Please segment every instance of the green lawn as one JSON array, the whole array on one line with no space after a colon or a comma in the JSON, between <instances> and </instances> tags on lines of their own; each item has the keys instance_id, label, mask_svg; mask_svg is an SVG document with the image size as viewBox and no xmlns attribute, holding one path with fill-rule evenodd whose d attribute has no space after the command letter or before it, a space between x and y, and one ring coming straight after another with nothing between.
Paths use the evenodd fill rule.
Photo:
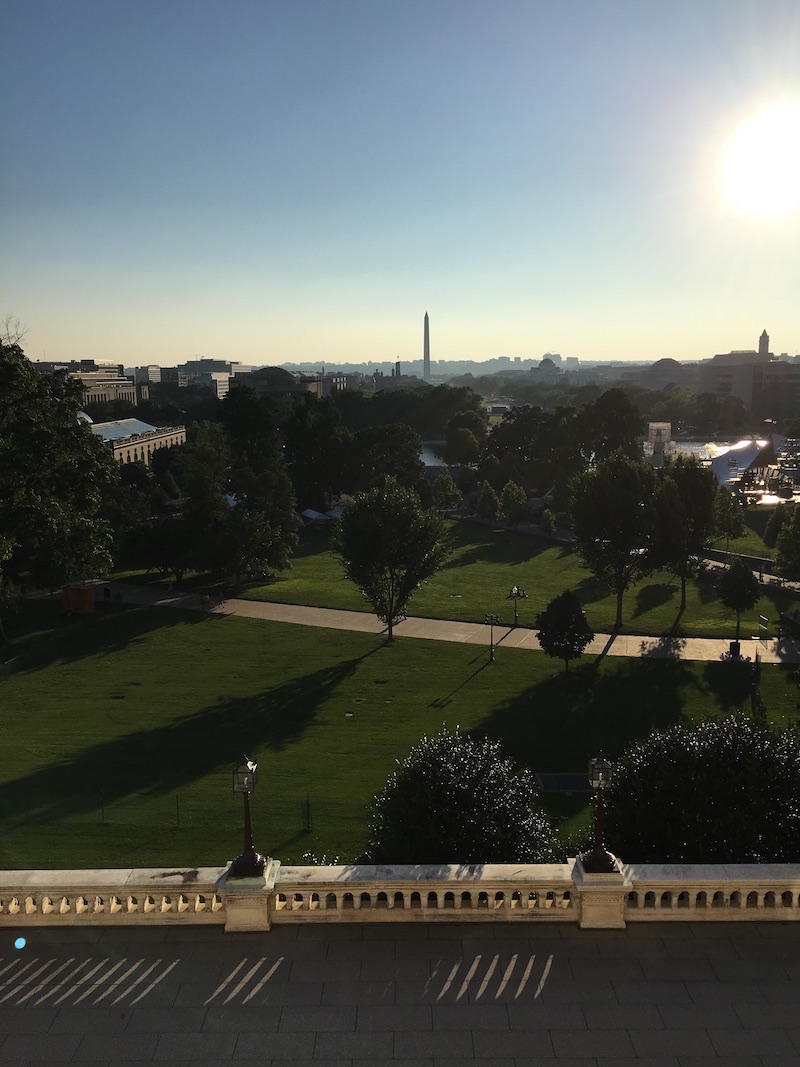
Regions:
<instances>
[{"instance_id":1,"label":"green lawn","mask_svg":"<svg viewBox=\"0 0 800 1067\"><path fill-rule=\"evenodd\" d=\"M505 624L513 621L513 603L507 600L508 589L518 584L528 592L528 599L519 601L519 624L532 626L536 615L551 599L570 587L576 592L595 631L610 632L615 618L615 597L583 567L571 549L548 540L468 522L451 523L453 554L445 567L417 592L408 606L410 615L481 622L487 613L496 613ZM711 579L689 584L686 611L679 617L680 584L672 575L659 572L628 590L623 605L623 628L627 633L660 635L675 633L686 636L733 637L736 617L719 603ZM306 532L293 559L293 567L272 583L253 585L239 595L252 599L369 611L369 606L354 586L346 580L324 532ZM758 633L758 615L765 615L770 621L773 635L780 611L797 603L789 593L765 588L765 595L742 622L744 636ZM748 528L748 550L752 551L757 532ZM737 542L731 547L745 549Z\"/></svg>"},{"instance_id":2,"label":"green lawn","mask_svg":"<svg viewBox=\"0 0 800 1067\"><path fill-rule=\"evenodd\" d=\"M95 616L65 619L56 603L30 602L12 629L14 644L0 653L4 744L0 778L0 865L4 868L222 864L241 849L241 803L231 793L230 769L243 750L260 761L260 783L252 808L257 845L285 862L300 861L305 852L356 859L365 841L367 804L401 755L427 731L436 731L442 723L501 738L507 752L536 771L581 770L600 747L611 757L655 726L722 713L747 700L748 680L731 664L634 659L588 662L566 677L542 654L498 647L495 664L488 665L486 648L402 639L387 648L375 637L173 610L100 605ZM783 725L798 721L798 690L793 669L764 666L761 687L769 718ZM565 833L585 823L584 798L547 800L552 814L568 818ZM314 826L304 830L301 804L308 797ZM513 535L504 540L503 552L512 552Z\"/></svg>"}]
</instances>

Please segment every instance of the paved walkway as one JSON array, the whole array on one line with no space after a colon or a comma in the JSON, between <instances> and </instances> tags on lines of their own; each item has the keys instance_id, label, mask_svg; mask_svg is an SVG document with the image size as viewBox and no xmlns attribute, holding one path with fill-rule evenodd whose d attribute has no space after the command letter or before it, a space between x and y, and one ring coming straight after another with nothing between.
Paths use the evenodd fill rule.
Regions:
<instances>
[{"instance_id":1,"label":"paved walkway","mask_svg":"<svg viewBox=\"0 0 800 1067\"><path fill-rule=\"evenodd\" d=\"M122 1063L251 1064L260 1067L355 1067L389 1062L406 1067L531 1067L535 1065L689 1067L734 1064L744 1067L777 1067L800 1064L800 927L776 923L641 924L622 931L583 932L573 925L531 923L282 926L263 934L226 935L217 927L27 930L28 946L15 952L12 931L4 930L0 952L0 1062L5 1067L57 1063L118 1065Z\"/></svg>"},{"instance_id":2,"label":"paved walkway","mask_svg":"<svg viewBox=\"0 0 800 1067\"><path fill-rule=\"evenodd\" d=\"M375 616L368 613L237 599L228 599L220 606L212 596L205 610L243 617L373 634L385 633L385 627ZM587 654L635 657L674 658L701 661L719 660L729 653L729 640L710 638L661 638L621 634L597 634L587 650ZM489 627L483 624L410 617L393 628L396 636L484 645L489 645ZM111 588L128 602L204 610L202 596L194 594L166 593L152 587L112 583ZM797 639L773 638L763 641L749 635L741 640L741 655L754 659L757 651L763 662L800 664L800 643ZM501 626L494 626L495 643L498 648L511 647L540 651L536 629Z\"/></svg>"}]
</instances>

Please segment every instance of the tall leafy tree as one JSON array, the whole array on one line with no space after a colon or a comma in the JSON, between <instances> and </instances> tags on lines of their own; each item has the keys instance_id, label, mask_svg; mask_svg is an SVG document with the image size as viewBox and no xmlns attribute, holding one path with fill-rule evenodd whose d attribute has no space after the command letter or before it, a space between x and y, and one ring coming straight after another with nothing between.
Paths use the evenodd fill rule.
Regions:
<instances>
[{"instance_id":1,"label":"tall leafy tree","mask_svg":"<svg viewBox=\"0 0 800 1067\"><path fill-rule=\"evenodd\" d=\"M696 568L697 562L712 539L715 531L715 478L710 469L701 467L693 457L687 460L680 458L662 469L659 474L655 496L655 517L651 550L651 559L655 567L665 568L681 579L681 611L685 611L687 580Z\"/></svg>"},{"instance_id":2,"label":"tall leafy tree","mask_svg":"<svg viewBox=\"0 0 800 1067\"><path fill-rule=\"evenodd\" d=\"M585 457L588 461L606 460L620 450L630 459L637 460L641 458L642 449L638 439L645 430L645 424L640 412L621 389L615 388L606 391L594 402L583 409L578 420L579 433Z\"/></svg>"},{"instance_id":3,"label":"tall leafy tree","mask_svg":"<svg viewBox=\"0 0 800 1067\"><path fill-rule=\"evenodd\" d=\"M393 626L405 616L407 605L415 590L441 567L448 554L445 523L435 512L423 509L416 492L403 486L390 476L369 492L357 496L345 506L335 534L334 545L347 575L370 601L377 616L387 627L389 644L393 641Z\"/></svg>"},{"instance_id":4,"label":"tall leafy tree","mask_svg":"<svg viewBox=\"0 0 800 1067\"><path fill-rule=\"evenodd\" d=\"M422 440L418 433L406 424L394 423L389 425L369 427L356 433L350 442L349 455L346 461L345 490L350 493L367 491L380 484L388 476L394 476L398 483L406 487L419 489L425 480L425 467L421 460Z\"/></svg>"},{"instance_id":5,"label":"tall leafy tree","mask_svg":"<svg viewBox=\"0 0 800 1067\"><path fill-rule=\"evenodd\" d=\"M17 343L0 343L0 571L6 584L26 573L32 582L52 589L65 581L103 573L111 564L111 528L100 515L104 494L119 478L110 450L79 415L83 386L64 372L40 376Z\"/></svg>"},{"instance_id":6,"label":"tall leafy tree","mask_svg":"<svg viewBox=\"0 0 800 1067\"><path fill-rule=\"evenodd\" d=\"M319 398L309 392L293 398L292 403L281 422L288 468L298 503L301 509L311 508L326 511L338 497L345 485L345 462L352 435L341 427L341 415L332 397Z\"/></svg>"},{"instance_id":7,"label":"tall leafy tree","mask_svg":"<svg viewBox=\"0 0 800 1067\"><path fill-rule=\"evenodd\" d=\"M515 525L522 521L529 515L528 496L522 487L510 480L504 487L500 496L498 513L505 522Z\"/></svg>"},{"instance_id":8,"label":"tall leafy tree","mask_svg":"<svg viewBox=\"0 0 800 1067\"><path fill-rule=\"evenodd\" d=\"M717 536L726 540L726 552L730 546L730 541L742 536L746 530L741 506L736 493L732 492L724 486L720 485L716 491L714 501L715 531Z\"/></svg>"},{"instance_id":9,"label":"tall leafy tree","mask_svg":"<svg viewBox=\"0 0 800 1067\"><path fill-rule=\"evenodd\" d=\"M632 582L650 572L650 550L654 518L653 499L655 484L654 472L648 464L630 458L620 451L575 478L571 485L572 496L571 509L573 542L579 556L592 572L611 586L617 597L615 629L621 629L623 595Z\"/></svg>"},{"instance_id":10,"label":"tall leafy tree","mask_svg":"<svg viewBox=\"0 0 800 1067\"><path fill-rule=\"evenodd\" d=\"M543 611L536 616L535 625L538 630L538 640L544 652L550 657L563 659L565 666L565 674L569 669L570 660L579 658L593 638L594 634L577 597L570 589L551 600Z\"/></svg>"},{"instance_id":11,"label":"tall leafy tree","mask_svg":"<svg viewBox=\"0 0 800 1067\"><path fill-rule=\"evenodd\" d=\"M761 590L758 582L750 566L737 556L722 575L719 581L718 590L722 603L731 610L735 611L737 619L736 628L736 641L739 641L741 612L752 609L760 598Z\"/></svg>"}]
</instances>

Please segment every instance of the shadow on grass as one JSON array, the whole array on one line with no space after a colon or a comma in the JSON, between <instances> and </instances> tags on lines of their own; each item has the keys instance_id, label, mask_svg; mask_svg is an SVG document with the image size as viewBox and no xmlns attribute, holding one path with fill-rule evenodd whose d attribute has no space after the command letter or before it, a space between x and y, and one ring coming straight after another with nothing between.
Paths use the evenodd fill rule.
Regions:
<instances>
[{"instance_id":1,"label":"shadow on grass","mask_svg":"<svg viewBox=\"0 0 800 1067\"><path fill-rule=\"evenodd\" d=\"M642 587L637 591L633 614L634 618L661 607L669 602L680 592L673 584L665 583L653 583Z\"/></svg>"},{"instance_id":2,"label":"shadow on grass","mask_svg":"<svg viewBox=\"0 0 800 1067\"><path fill-rule=\"evenodd\" d=\"M703 671L705 683L720 707L726 711L740 707L749 707L752 685L754 677L754 664L746 659L729 659L707 663Z\"/></svg>"},{"instance_id":3,"label":"shadow on grass","mask_svg":"<svg viewBox=\"0 0 800 1067\"><path fill-rule=\"evenodd\" d=\"M86 813L101 808L100 796L108 804L134 794L155 796L173 791L211 773L231 769L243 751L253 754L265 747L280 749L298 739L314 720L318 709L374 650L362 656L304 675L250 697L225 700L151 730L130 732L97 745L87 745L77 754L0 785L0 810L5 818L23 817L31 825L44 824L68 814Z\"/></svg>"},{"instance_id":4,"label":"shadow on grass","mask_svg":"<svg viewBox=\"0 0 800 1067\"><path fill-rule=\"evenodd\" d=\"M684 690L699 688L697 681L687 663L677 659L645 659L606 661L600 668L588 663L573 671L548 678L494 709L472 732L475 736L487 735L501 741L507 754L535 771L565 772L585 769L587 759L601 751L610 758L616 758L632 741L644 737L654 728L663 728L680 721L685 703Z\"/></svg>"},{"instance_id":5,"label":"shadow on grass","mask_svg":"<svg viewBox=\"0 0 800 1067\"><path fill-rule=\"evenodd\" d=\"M37 671L55 663L74 662L89 656L114 654L136 644L152 632L178 626L202 624L220 617L196 611L177 609L166 610L144 606L99 604L93 614L67 617L62 613L60 601L26 601L11 631L12 643L2 650L0 658L14 659L14 673Z\"/></svg>"},{"instance_id":6,"label":"shadow on grass","mask_svg":"<svg viewBox=\"0 0 800 1067\"><path fill-rule=\"evenodd\" d=\"M510 530L492 531L491 527L473 526L467 523L465 528L458 527L451 536L450 545L453 554L444 566L444 570L454 569L473 564L504 564L517 565L527 563L554 547L553 542L533 536L520 534Z\"/></svg>"}]
</instances>

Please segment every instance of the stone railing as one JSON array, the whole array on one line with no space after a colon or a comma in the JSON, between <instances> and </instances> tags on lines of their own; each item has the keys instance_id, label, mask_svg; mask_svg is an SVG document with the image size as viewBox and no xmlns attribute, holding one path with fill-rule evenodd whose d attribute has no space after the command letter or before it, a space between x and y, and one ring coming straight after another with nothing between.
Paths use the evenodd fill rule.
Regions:
<instances>
[{"instance_id":1,"label":"stone railing","mask_svg":"<svg viewBox=\"0 0 800 1067\"><path fill-rule=\"evenodd\" d=\"M0 926L220 924L228 931L269 930L272 924L300 923L457 922L569 922L585 928L624 928L628 923L676 921L795 921L800 919L800 865L622 865L611 874L587 874L578 859L561 865L493 865L284 867L271 860L264 878L229 879L226 868L0 872Z\"/></svg>"}]
</instances>

